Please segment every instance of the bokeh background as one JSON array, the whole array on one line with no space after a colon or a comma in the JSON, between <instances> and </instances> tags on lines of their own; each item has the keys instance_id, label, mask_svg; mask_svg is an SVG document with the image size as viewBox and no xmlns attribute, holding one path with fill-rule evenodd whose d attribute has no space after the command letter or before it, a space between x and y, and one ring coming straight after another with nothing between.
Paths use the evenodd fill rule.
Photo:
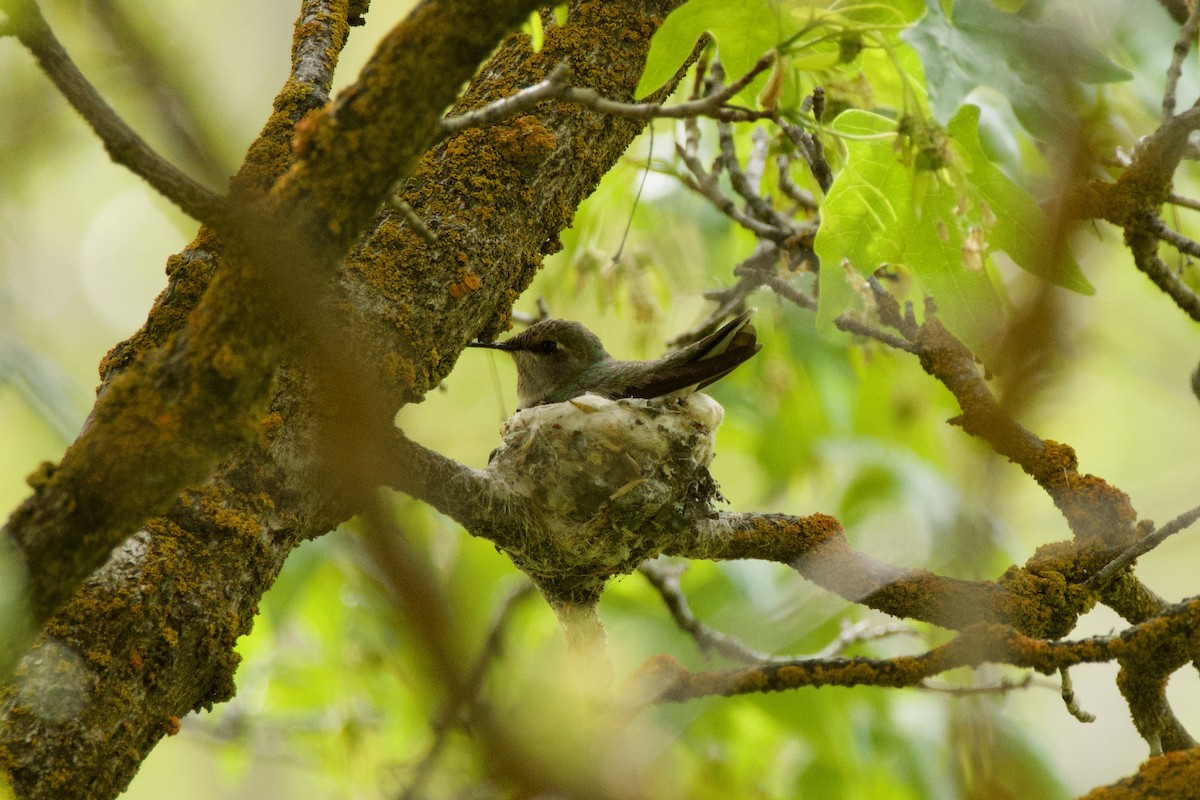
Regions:
<instances>
[{"instance_id":1,"label":"bokeh background","mask_svg":"<svg viewBox=\"0 0 1200 800\"><path fill-rule=\"evenodd\" d=\"M713 471L733 509L838 514L857 546L880 559L970 579L991 578L1069 532L1047 497L1014 467L944 422L957 412L949 395L920 371L916 361L815 328L812 315L763 293L755 297L762 354L712 389L727 411ZM164 260L188 241L196 226L105 155L99 143L13 39L0 41L0 335L0 509L12 509L27 495L24 478L43 460L57 461L89 411L99 358L138 327L164 282ZM126 793L129 798L325 798L390 796L425 750L439 696L350 524L294 553L250 636L239 642L238 697L211 713L188 716L179 734L160 743ZM1115 665L1074 669L1076 696L1098 719L1086 726L1065 713L1056 684L1040 677L1020 692L964 697L922 690L827 689L699 702L651 711L642 731L646 759L692 796L956 797L964 773L1002 769L1040 797L1066 797L1131 773L1146 755L1114 684ZM1082 467L1128 492L1140 513L1161 523L1196 504L1200 477L1200 408L1187 383L1200 357L1196 328L1139 273L1111 229L1089 225L1076 232L1074 252L1098 292L1092 297L1059 293L1067 346L1021 421L1038 434L1075 446ZM296 3L46 1L42 8L76 60L113 106L157 148L214 187L221 187L264 121L286 70ZM606 178L518 308L532 313L540 296L555 314L584 321L621 357L651 357L708 310L701 292L730 284L732 266L748 255L753 241L668 177L644 173L646 158L670 159L673 127L663 122ZM683 584L702 619L764 651L813 654L835 638L842 622L892 622L813 587L779 564L692 564ZM1073 27L1136 79L1095 90L1094 105L1124 147L1152 129L1175 26L1155 3L1104 1L1071 11ZM397 422L419 442L472 466L482 466L515 399L513 367L504 355L468 350L440 390L402 412ZM506 557L414 501L394 498L398 523L438 570L465 631L481 640L501 600L521 582ZM669 652L691 667L713 666L672 623L652 589L637 575L617 581L601 604L618 681L655 653ZM537 599L519 604L490 685L495 697L536 707L548 699L524 694L540 665L561 657L562 637L549 610ZM1197 536L1184 532L1142 559L1138 575L1169 601L1196 594ZM377 38L404 14L406 3L377 3L342 55L338 86L352 80ZM469 737L456 735L431 791L452 794L477 770ZM920 651L945 635L917 626L851 652L880 655ZM1170 696L1185 725L1200 730L1200 681L1185 670L1172 679ZM1104 634L1124 625L1102 608L1086 616L1075 635ZM1021 675L987 668L938 682L958 686ZM1034 279L1014 269L1004 274L1015 301L1035 291ZM1200 196L1193 163L1182 168L1176 192ZM1189 104L1198 91L1192 57L1179 94ZM1004 98L983 91L973 99L1004 118ZM1175 222L1195 236L1197 213L1181 210ZM138 40L152 49L155 70L130 45ZM1014 130L1016 152L1036 150Z\"/></svg>"}]
</instances>

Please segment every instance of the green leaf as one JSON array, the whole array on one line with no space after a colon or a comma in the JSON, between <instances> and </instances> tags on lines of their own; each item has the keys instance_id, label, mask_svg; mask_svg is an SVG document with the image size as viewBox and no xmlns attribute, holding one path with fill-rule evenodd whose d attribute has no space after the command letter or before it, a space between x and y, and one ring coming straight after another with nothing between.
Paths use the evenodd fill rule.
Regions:
<instances>
[{"instance_id":1,"label":"green leaf","mask_svg":"<svg viewBox=\"0 0 1200 800\"><path fill-rule=\"evenodd\" d=\"M702 34L710 33L717 42L718 53L730 81L744 75L758 59L784 39L780 0L741 0L733 4L725 0L692 0L671 12L653 38L649 54L635 95L639 100L664 85L680 67ZM740 95L753 98L765 80L765 76L761 76Z\"/></svg>"},{"instance_id":2,"label":"green leaf","mask_svg":"<svg viewBox=\"0 0 1200 800\"><path fill-rule=\"evenodd\" d=\"M867 276L884 264L906 267L919 281L923 290L937 301L942 321L970 343L976 343L992 326L999 311L999 302L984 270L964 267L963 246L971 221L960 214L958 193L940 172L917 171L901 160L895 145L895 121L866 112L849 110L834 121L834 132L854 138L844 140L849 153L847 166L836 179L822 207L822 221L814 247L821 261L818 325L827 328L840 313L853 305L856 289L846 273L845 263L857 274Z\"/></svg>"},{"instance_id":3,"label":"green leaf","mask_svg":"<svg viewBox=\"0 0 1200 800\"><path fill-rule=\"evenodd\" d=\"M989 208L996 221L987 234L988 249L1003 251L1022 268L1059 286L1086 295L1094 294L1095 290L1082 271L1077 261L1068 253L1058 262L1046 257L1047 230L1049 222L1033 197L1012 181L986 157L978 135L979 108L969 105L963 107L948 126L947 131L966 156L970 187Z\"/></svg>"},{"instance_id":4,"label":"green leaf","mask_svg":"<svg viewBox=\"0 0 1200 800\"><path fill-rule=\"evenodd\" d=\"M531 49L535 54L542 50L544 39L544 33L541 18L540 11L534 11L528 18L522 29L530 36L530 45Z\"/></svg>"},{"instance_id":5,"label":"green leaf","mask_svg":"<svg viewBox=\"0 0 1200 800\"><path fill-rule=\"evenodd\" d=\"M836 179L822 207L822 221L814 247L821 261L819 326L829 327L838 314L855 305L856 279L847 275L846 264L857 275L868 275L884 264L901 267L917 278L924 293L933 297L946 324L972 345L980 344L995 322L1000 304L986 269L991 253L1001 250L1025 270L1066 289L1089 295L1095 291L1070 253L1056 260L1047 257L1048 220L1033 198L988 160L978 137L979 108L965 105L949 124L937 169L921 168L922 154L907 156L895 134L896 122L864 111L848 111L834 120L832 131L847 136L848 165Z\"/></svg>"},{"instance_id":6,"label":"green leaf","mask_svg":"<svg viewBox=\"0 0 1200 800\"><path fill-rule=\"evenodd\" d=\"M944 124L951 119L967 94L980 85L991 86L1007 96L1023 125L1036 135L1056 130L1071 113L1060 88L1073 82L1096 83L1126 81L1133 76L1087 45L1069 30L1034 22L998 9L986 0L956 0L950 17L939 0L927 0L927 12L921 21L903 36L922 57L935 117Z\"/></svg>"}]
</instances>

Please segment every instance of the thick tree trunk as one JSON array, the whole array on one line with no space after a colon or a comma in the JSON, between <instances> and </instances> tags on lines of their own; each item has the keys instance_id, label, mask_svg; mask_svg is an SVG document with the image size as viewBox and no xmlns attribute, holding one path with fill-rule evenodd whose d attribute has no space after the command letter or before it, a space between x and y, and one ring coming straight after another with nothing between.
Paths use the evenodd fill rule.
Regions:
<instances>
[{"instance_id":1,"label":"thick tree trunk","mask_svg":"<svg viewBox=\"0 0 1200 800\"><path fill-rule=\"evenodd\" d=\"M307 368L285 367L274 375L274 393L255 442L226 460L211 480L183 493L166 512L125 542L51 621L1 699L0 756L20 797L113 797L127 785L156 741L177 729L179 716L232 697L237 660L233 643L251 628L258 600L271 585L290 550L303 540L323 534L357 509L318 490L317 443L324 440L317 423L331 412L314 398L314 383L326 386L322 399L358 408L354 395L367 395L374 415L390 420L400 405L419 399L449 372L460 350L478 334L500 329L514 298L529 284L544 255L557 249L559 233L642 126L551 102L530 113L484 129L469 130L426 152L402 195L439 237L433 244L385 210L338 275L337 305L350 316L353 348L379 367L374 386L330 387L331 378L310 380ZM475 107L535 83L560 61L569 64L575 83L619 100L632 97L651 36L675 2L584 2L573 6L566 26L548 28L543 50L533 54L523 36L509 37L460 101L460 110ZM102 367L110 380L172 333L199 302L225 257L221 244L204 232L189 250L171 261L171 283L140 333L114 350ZM283 139L277 132L251 149L254 170L279 173L283 164L262 165ZM326 361L309 362L319 372Z\"/></svg>"}]
</instances>

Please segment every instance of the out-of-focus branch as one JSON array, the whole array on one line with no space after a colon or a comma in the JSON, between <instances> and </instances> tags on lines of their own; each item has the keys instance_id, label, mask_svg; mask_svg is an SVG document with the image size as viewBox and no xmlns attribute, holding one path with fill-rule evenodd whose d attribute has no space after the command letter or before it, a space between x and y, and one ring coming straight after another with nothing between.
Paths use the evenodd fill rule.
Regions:
<instances>
[{"instance_id":1,"label":"out-of-focus branch","mask_svg":"<svg viewBox=\"0 0 1200 800\"><path fill-rule=\"evenodd\" d=\"M228 180L229 173L218 158L224 139L219 133L228 117L223 104L203 102L194 77L187 69L192 62L164 58L161 42L166 40L157 15L135 14L123 4L114 0L94 0L91 5L92 15L127 60L131 77L138 82L142 93L166 134L174 140L176 149L181 155L181 166L194 171L205 181L220 186Z\"/></svg>"},{"instance_id":2,"label":"out-of-focus branch","mask_svg":"<svg viewBox=\"0 0 1200 800\"><path fill-rule=\"evenodd\" d=\"M21 701L0 708L0 743L23 797L112 797L126 785L147 753L169 729L162 722L228 699L233 692L234 642L251 626L258 602L293 547L334 527L352 511L329 495L314 445L320 438L311 375L295 362L269 375L275 393L210 483L196 487L113 556L53 620L55 638L42 641L77 656L97 683L68 722L45 723ZM582 201L636 136L641 125L579 112L569 105L548 102L508 133L537 133L534 148L523 138L507 150L491 131L469 131L426 154L403 193L439 233L436 249L384 212L338 274L338 305L354 319L337 334L370 356L369 384L344 384L325 412L336 417L347 396L365 392L390 424L398 407L421 397L449 372L461 347L485 330L505 324L513 296L525 288ZM473 19L469 27L426 16L387 35L379 50L397 58L372 73L381 85L350 91L372 114L356 120L352 102L329 131L310 114L300 126L302 144L339 146L337 136L377 122L387 142L363 137L358 155L381 169L374 184L338 184L335 202L375 215L402 171L386 166L424 143L396 133L418 123L434 128L461 87L456 76L477 71L463 55L476 47L494 56L458 100L463 108L474 108L541 79L554 63L586 64L588 82L608 97L632 95L652 32L676 4L673 0L623 0L578 4L566 25L549 28L540 54L516 35L495 49L495 41L454 39L495 34L492 14L513 10L511 3L440 0L418 6L425 15L440 9L452 20ZM189 249L167 263L171 283L143 329L104 361L106 399L127 376L148 390L167 389L204 405L196 413L156 414L123 428L125 448L108 448L96 462L126 468L115 490L102 492L105 503L128 500L129 519L144 519L144 497L127 489L144 473L156 477L155 491L173 498L181 464L197 455L170 426L195 422L199 434L228 436L231 415L171 368L183 358L164 344L177 336L190 343L222 303L207 301L234 261L229 240L205 229ZM315 95L306 84L288 80L244 164L238 190L253 196L293 165L293 123ZM61 468L42 470L38 481L49 481L22 508L62 510L73 489ZM214 362L227 373L259 363L218 328ZM419 94L419 103L396 98L403 124L388 116L375 90ZM464 274L481 278L468 299L447 292ZM229 315L245 315L258 287L228 306ZM238 405L247 401L241 385L216 397ZM82 550L73 544L51 550L55 564ZM310 337L326 331L308 315L304 329ZM287 262L286 280L297 279L302 262ZM88 535L109 535L91 516ZM160 425L171 446L156 447ZM373 418L354 438L373 434ZM333 41L325 55L335 57L341 41ZM18 513L9 531L26 525ZM596 45L611 57L593 59ZM147 470L146 457L162 459ZM303 299L310 311L316 292Z\"/></svg>"},{"instance_id":3,"label":"out-of-focus branch","mask_svg":"<svg viewBox=\"0 0 1200 800\"><path fill-rule=\"evenodd\" d=\"M452 731L471 719L474 705L478 703L484 680L494 660L501 652L505 635L514 612L521 602L534 594L534 585L524 581L520 586L505 597L495 615L487 636L468 674L466 687L472 700L471 705L466 707L460 702L448 702L433 724L433 740L425 754L416 765L408 784L400 796L400 800L416 800L424 795L424 787L434 769Z\"/></svg>"},{"instance_id":4,"label":"out-of-focus branch","mask_svg":"<svg viewBox=\"0 0 1200 800\"><path fill-rule=\"evenodd\" d=\"M194 181L157 153L127 125L80 72L46 22L34 0L2 0L0 7L9 17L9 25L16 36L33 54L47 75L67 100L94 130L112 159L145 180L157 191L195 219L208 224L218 224L225 220L229 212L227 200Z\"/></svg>"},{"instance_id":5,"label":"out-of-focus branch","mask_svg":"<svg viewBox=\"0 0 1200 800\"><path fill-rule=\"evenodd\" d=\"M601 779L600 770L589 765L573 770L556 770L552 763L524 744L521 728L505 721L503 713L478 702L481 683L499 644L504 618L499 619L480 654L471 660L464 651L464 640L445 594L429 563L411 546L396 527L385 503L377 499L362 515L368 526L366 545L379 570L387 590L399 612L406 617L436 676L434 680L446 690L445 711L439 727L444 733L462 710L470 709L472 729L485 756L488 772L501 782L517 786L521 795L555 794L599 800L610 800L616 796ZM440 748L435 739L433 758Z\"/></svg>"},{"instance_id":6,"label":"out-of-focus branch","mask_svg":"<svg viewBox=\"0 0 1200 800\"><path fill-rule=\"evenodd\" d=\"M1126 494L1096 476L1078 474L1075 452L1067 445L1042 439L1020 425L1007 414L986 385L972 352L939 322L931 307L913 342L920 347L919 357L923 368L953 393L963 413L952 421L967 432L988 442L996 452L1014 461L1050 495L1077 537L1084 542L1103 542L1109 546L1126 547L1136 536L1135 524L1137 516Z\"/></svg>"},{"instance_id":7,"label":"out-of-focus branch","mask_svg":"<svg viewBox=\"0 0 1200 800\"><path fill-rule=\"evenodd\" d=\"M328 102L334 68L346 40L347 26L338 25L336 14L328 13L331 0L303 0L296 25L291 76L272 102L275 111L251 146L244 162L232 181L232 197L257 194L266 190L292 164L295 124L307 114ZM205 225L194 242L185 250L172 258L168 266L169 289L161 294L150 313L146 325L127 340L117 344L105 357L100 366L102 387L132 361L136 353L161 346L186 323L189 315L207 289L224 251L223 242Z\"/></svg>"}]
</instances>

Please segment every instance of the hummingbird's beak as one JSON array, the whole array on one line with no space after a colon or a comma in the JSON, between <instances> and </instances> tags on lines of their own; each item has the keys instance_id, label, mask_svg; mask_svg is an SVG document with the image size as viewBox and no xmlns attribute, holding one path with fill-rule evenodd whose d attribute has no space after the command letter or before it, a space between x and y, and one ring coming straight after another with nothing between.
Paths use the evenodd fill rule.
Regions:
<instances>
[{"instance_id":1,"label":"hummingbird's beak","mask_svg":"<svg viewBox=\"0 0 1200 800\"><path fill-rule=\"evenodd\" d=\"M505 351L511 351L515 349L508 341L501 341L483 342L477 341L468 343L468 347L491 349Z\"/></svg>"}]
</instances>

